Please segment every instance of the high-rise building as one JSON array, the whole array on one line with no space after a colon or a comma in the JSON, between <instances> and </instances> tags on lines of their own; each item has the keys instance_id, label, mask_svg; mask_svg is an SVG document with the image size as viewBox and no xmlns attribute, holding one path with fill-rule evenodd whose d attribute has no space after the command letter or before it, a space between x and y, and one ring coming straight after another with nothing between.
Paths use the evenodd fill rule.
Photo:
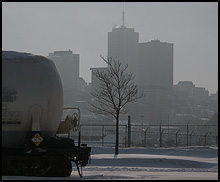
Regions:
<instances>
[{"instance_id":1,"label":"high-rise building","mask_svg":"<svg viewBox=\"0 0 220 182\"><path fill-rule=\"evenodd\" d=\"M128 64L127 72L128 71L134 73L136 76L135 81L139 80L138 79L138 50L139 38L139 34L133 30L135 29L133 28L127 28L126 26L122 25L123 26L112 28L112 32L108 32L108 56L111 57L117 61L118 60L124 65Z\"/></svg>"},{"instance_id":2,"label":"high-rise building","mask_svg":"<svg viewBox=\"0 0 220 182\"><path fill-rule=\"evenodd\" d=\"M73 92L77 90L78 89L79 71L79 54L73 54L72 51L68 50L70 51L54 51L54 53L49 53L49 54L48 58L52 60L55 64L60 74L63 86L64 96L64 105L67 105L71 99Z\"/></svg>"},{"instance_id":3,"label":"high-rise building","mask_svg":"<svg viewBox=\"0 0 220 182\"><path fill-rule=\"evenodd\" d=\"M161 42L158 40L153 40L150 42L144 43L140 43L139 46L139 86L152 86L163 87L168 90L172 92L173 84L173 43Z\"/></svg>"},{"instance_id":4,"label":"high-rise building","mask_svg":"<svg viewBox=\"0 0 220 182\"><path fill-rule=\"evenodd\" d=\"M112 32L108 32L108 56L116 60L118 60L124 65L128 64L127 71L135 74L135 82L138 86L139 90L144 92L146 96L145 98L139 100L138 107L141 105L143 106L143 113L134 112L132 117L139 118L145 118L145 122L146 121L153 123L157 123L161 121L161 120L166 121L170 114L171 102L173 86L173 43L160 42L159 40L152 40L151 42L143 43L139 43L139 33L135 32L134 28L127 28L124 24L124 10L123 12L122 25L112 29ZM92 79L92 90L97 87L97 81L94 79ZM90 70L94 71L94 68ZM136 107L134 104L132 107ZM141 115L142 117L138 116Z\"/></svg>"},{"instance_id":5,"label":"high-rise building","mask_svg":"<svg viewBox=\"0 0 220 182\"><path fill-rule=\"evenodd\" d=\"M146 96L142 101L144 105L146 105L148 113L147 117L150 121L154 123L158 123L161 121L167 122L168 118L170 117L171 109L171 102L173 86L173 43L160 42L159 40L152 40L151 42L143 43L139 43L139 80L138 85L140 90L144 92Z\"/></svg>"}]
</instances>

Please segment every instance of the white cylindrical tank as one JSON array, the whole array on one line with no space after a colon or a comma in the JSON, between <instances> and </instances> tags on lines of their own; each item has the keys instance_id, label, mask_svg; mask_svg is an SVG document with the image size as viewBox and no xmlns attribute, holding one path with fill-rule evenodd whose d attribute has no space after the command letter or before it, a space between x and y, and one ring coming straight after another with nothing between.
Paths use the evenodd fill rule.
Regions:
<instances>
[{"instance_id":1,"label":"white cylindrical tank","mask_svg":"<svg viewBox=\"0 0 220 182\"><path fill-rule=\"evenodd\" d=\"M50 60L42 56L38 56L27 53L22 53L11 51L2 51L2 147L18 147L24 144L25 137L28 131L41 131L41 136L47 138L54 136L59 126L61 120L63 109L63 93L61 79L54 63Z\"/></svg>"}]
</instances>

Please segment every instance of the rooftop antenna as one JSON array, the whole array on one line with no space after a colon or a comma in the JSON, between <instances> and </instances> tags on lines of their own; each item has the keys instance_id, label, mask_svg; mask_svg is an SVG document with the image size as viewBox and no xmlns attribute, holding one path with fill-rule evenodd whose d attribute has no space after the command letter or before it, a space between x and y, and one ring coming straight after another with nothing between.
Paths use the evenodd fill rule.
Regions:
<instances>
[{"instance_id":1,"label":"rooftop antenna","mask_svg":"<svg viewBox=\"0 0 220 182\"><path fill-rule=\"evenodd\" d=\"M124 1L123 3L123 10L122 19L123 27L125 22L124 11Z\"/></svg>"}]
</instances>

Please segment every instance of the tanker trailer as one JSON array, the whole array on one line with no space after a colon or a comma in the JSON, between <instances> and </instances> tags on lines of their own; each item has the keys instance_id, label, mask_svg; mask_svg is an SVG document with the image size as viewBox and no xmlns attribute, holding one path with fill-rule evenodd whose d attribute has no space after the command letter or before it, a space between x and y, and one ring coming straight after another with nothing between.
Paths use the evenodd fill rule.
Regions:
<instances>
[{"instance_id":1,"label":"tanker trailer","mask_svg":"<svg viewBox=\"0 0 220 182\"><path fill-rule=\"evenodd\" d=\"M2 51L2 175L45 176L55 176L59 177L70 176L72 169L72 165L71 161L75 161L79 175L82 176L79 169L79 165L86 166L90 157L91 147L87 147L87 145L77 146L74 144L74 140L69 138L61 138L56 135L56 133L60 125L63 111L63 96L62 83L59 74L53 61L42 56L34 55L29 53L25 53L10 51Z\"/></svg>"}]
</instances>

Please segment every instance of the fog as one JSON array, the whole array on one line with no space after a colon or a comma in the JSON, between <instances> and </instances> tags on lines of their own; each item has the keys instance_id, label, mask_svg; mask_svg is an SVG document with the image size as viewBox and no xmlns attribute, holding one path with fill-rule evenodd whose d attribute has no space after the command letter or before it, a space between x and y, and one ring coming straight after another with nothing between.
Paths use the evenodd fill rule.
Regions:
<instances>
[{"instance_id":1,"label":"fog","mask_svg":"<svg viewBox=\"0 0 220 182\"><path fill-rule=\"evenodd\" d=\"M100 67L105 65L99 55L107 56L108 42L108 32L111 32L114 25L122 25L122 20L123 2L21 2L2 2L2 50L10 50L28 52L45 56L54 51L71 50L76 54L80 54L80 76L84 78L87 82L91 82L91 67ZM139 42L147 42L154 39L158 39L163 42L174 43L174 85L181 81L191 81L198 87L204 87L211 93L215 93L218 89L218 2L155 2L124 2L125 21L125 25L135 29L139 34Z\"/></svg>"}]
</instances>

